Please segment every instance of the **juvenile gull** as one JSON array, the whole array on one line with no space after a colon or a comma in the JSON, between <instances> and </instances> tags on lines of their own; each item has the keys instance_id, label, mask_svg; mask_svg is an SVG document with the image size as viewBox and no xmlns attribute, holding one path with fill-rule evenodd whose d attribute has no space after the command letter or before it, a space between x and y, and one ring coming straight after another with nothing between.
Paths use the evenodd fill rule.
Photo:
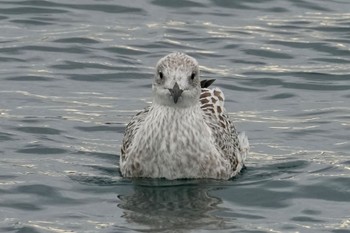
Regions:
<instances>
[{"instance_id":1,"label":"juvenile gull","mask_svg":"<svg viewBox=\"0 0 350 233\"><path fill-rule=\"evenodd\" d=\"M199 68L197 61L184 53L174 52L160 59L156 66L156 71L152 87L153 93L153 101L151 105L134 116L126 128L121 148L120 165L121 174L125 177L143 177L172 179L187 178L201 178L228 179L238 174L244 165L245 158L249 150L249 142L244 133L238 134L233 124L225 113L223 92L217 88L212 89L208 88L214 80L206 80L200 81Z\"/></svg>"}]
</instances>

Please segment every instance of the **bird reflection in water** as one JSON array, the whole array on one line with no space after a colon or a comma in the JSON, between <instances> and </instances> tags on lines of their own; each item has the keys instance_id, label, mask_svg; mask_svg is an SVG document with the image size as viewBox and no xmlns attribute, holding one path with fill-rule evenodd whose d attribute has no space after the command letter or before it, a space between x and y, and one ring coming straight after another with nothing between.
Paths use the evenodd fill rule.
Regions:
<instances>
[{"instance_id":1,"label":"bird reflection in water","mask_svg":"<svg viewBox=\"0 0 350 233\"><path fill-rule=\"evenodd\" d=\"M208 192L216 189L203 184L191 183L184 181L166 181L162 182L152 181L142 181L134 186L134 193L128 196L119 196L120 200L119 207L124 210L122 217L131 223L136 223L151 229L152 230L160 230L203 229L221 229L226 227L225 219L215 216L215 212L226 209L218 206L223 202L220 198L210 195Z\"/></svg>"}]
</instances>

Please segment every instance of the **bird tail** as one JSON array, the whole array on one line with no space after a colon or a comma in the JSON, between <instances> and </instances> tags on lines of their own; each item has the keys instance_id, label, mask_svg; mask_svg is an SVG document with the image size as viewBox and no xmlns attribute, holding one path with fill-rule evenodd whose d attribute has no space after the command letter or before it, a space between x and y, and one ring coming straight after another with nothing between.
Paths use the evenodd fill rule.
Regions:
<instances>
[{"instance_id":1,"label":"bird tail","mask_svg":"<svg viewBox=\"0 0 350 233\"><path fill-rule=\"evenodd\" d=\"M240 146L240 150L242 158L243 164L245 160L247 155L248 155L250 147L249 143L248 138L245 134L245 132L241 132L240 134L239 132L238 138Z\"/></svg>"}]
</instances>

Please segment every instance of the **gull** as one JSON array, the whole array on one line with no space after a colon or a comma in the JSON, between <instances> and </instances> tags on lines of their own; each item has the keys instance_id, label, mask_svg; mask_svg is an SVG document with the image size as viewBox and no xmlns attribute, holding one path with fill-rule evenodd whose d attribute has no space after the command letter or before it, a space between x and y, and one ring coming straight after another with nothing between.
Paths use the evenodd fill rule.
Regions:
<instances>
[{"instance_id":1,"label":"gull","mask_svg":"<svg viewBox=\"0 0 350 233\"><path fill-rule=\"evenodd\" d=\"M192 57L180 52L175 52L167 55L158 61L152 87L153 99L152 104L135 115L127 125L121 147L120 168L122 176L131 178L135 177L177 179L197 179L202 178L227 180L239 174L244 165L245 159L249 151L249 142L244 132L238 134L234 125L225 112L224 105L224 93L218 88L208 88L215 80L200 80L200 72L198 62Z\"/></svg>"}]
</instances>

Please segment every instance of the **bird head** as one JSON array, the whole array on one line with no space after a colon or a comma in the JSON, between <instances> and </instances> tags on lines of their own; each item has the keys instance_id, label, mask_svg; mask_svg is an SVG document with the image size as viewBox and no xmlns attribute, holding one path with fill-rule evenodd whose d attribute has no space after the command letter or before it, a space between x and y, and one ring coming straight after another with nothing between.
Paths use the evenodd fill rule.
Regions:
<instances>
[{"instance_id":1,"label":"bird head","mask_svg":"<svg viewBox=\"0 0 350 233\"><path fill-rule=\"evenodd\" d=\"M201 90L200 84L199 69L197 61L193 58L183 53L175 52L167 55L159 60L156 66L156 71L153 84L153 95L155 104L183 107L192 106L199 103L199 98Z\"/></svg>"}]
</instances>

